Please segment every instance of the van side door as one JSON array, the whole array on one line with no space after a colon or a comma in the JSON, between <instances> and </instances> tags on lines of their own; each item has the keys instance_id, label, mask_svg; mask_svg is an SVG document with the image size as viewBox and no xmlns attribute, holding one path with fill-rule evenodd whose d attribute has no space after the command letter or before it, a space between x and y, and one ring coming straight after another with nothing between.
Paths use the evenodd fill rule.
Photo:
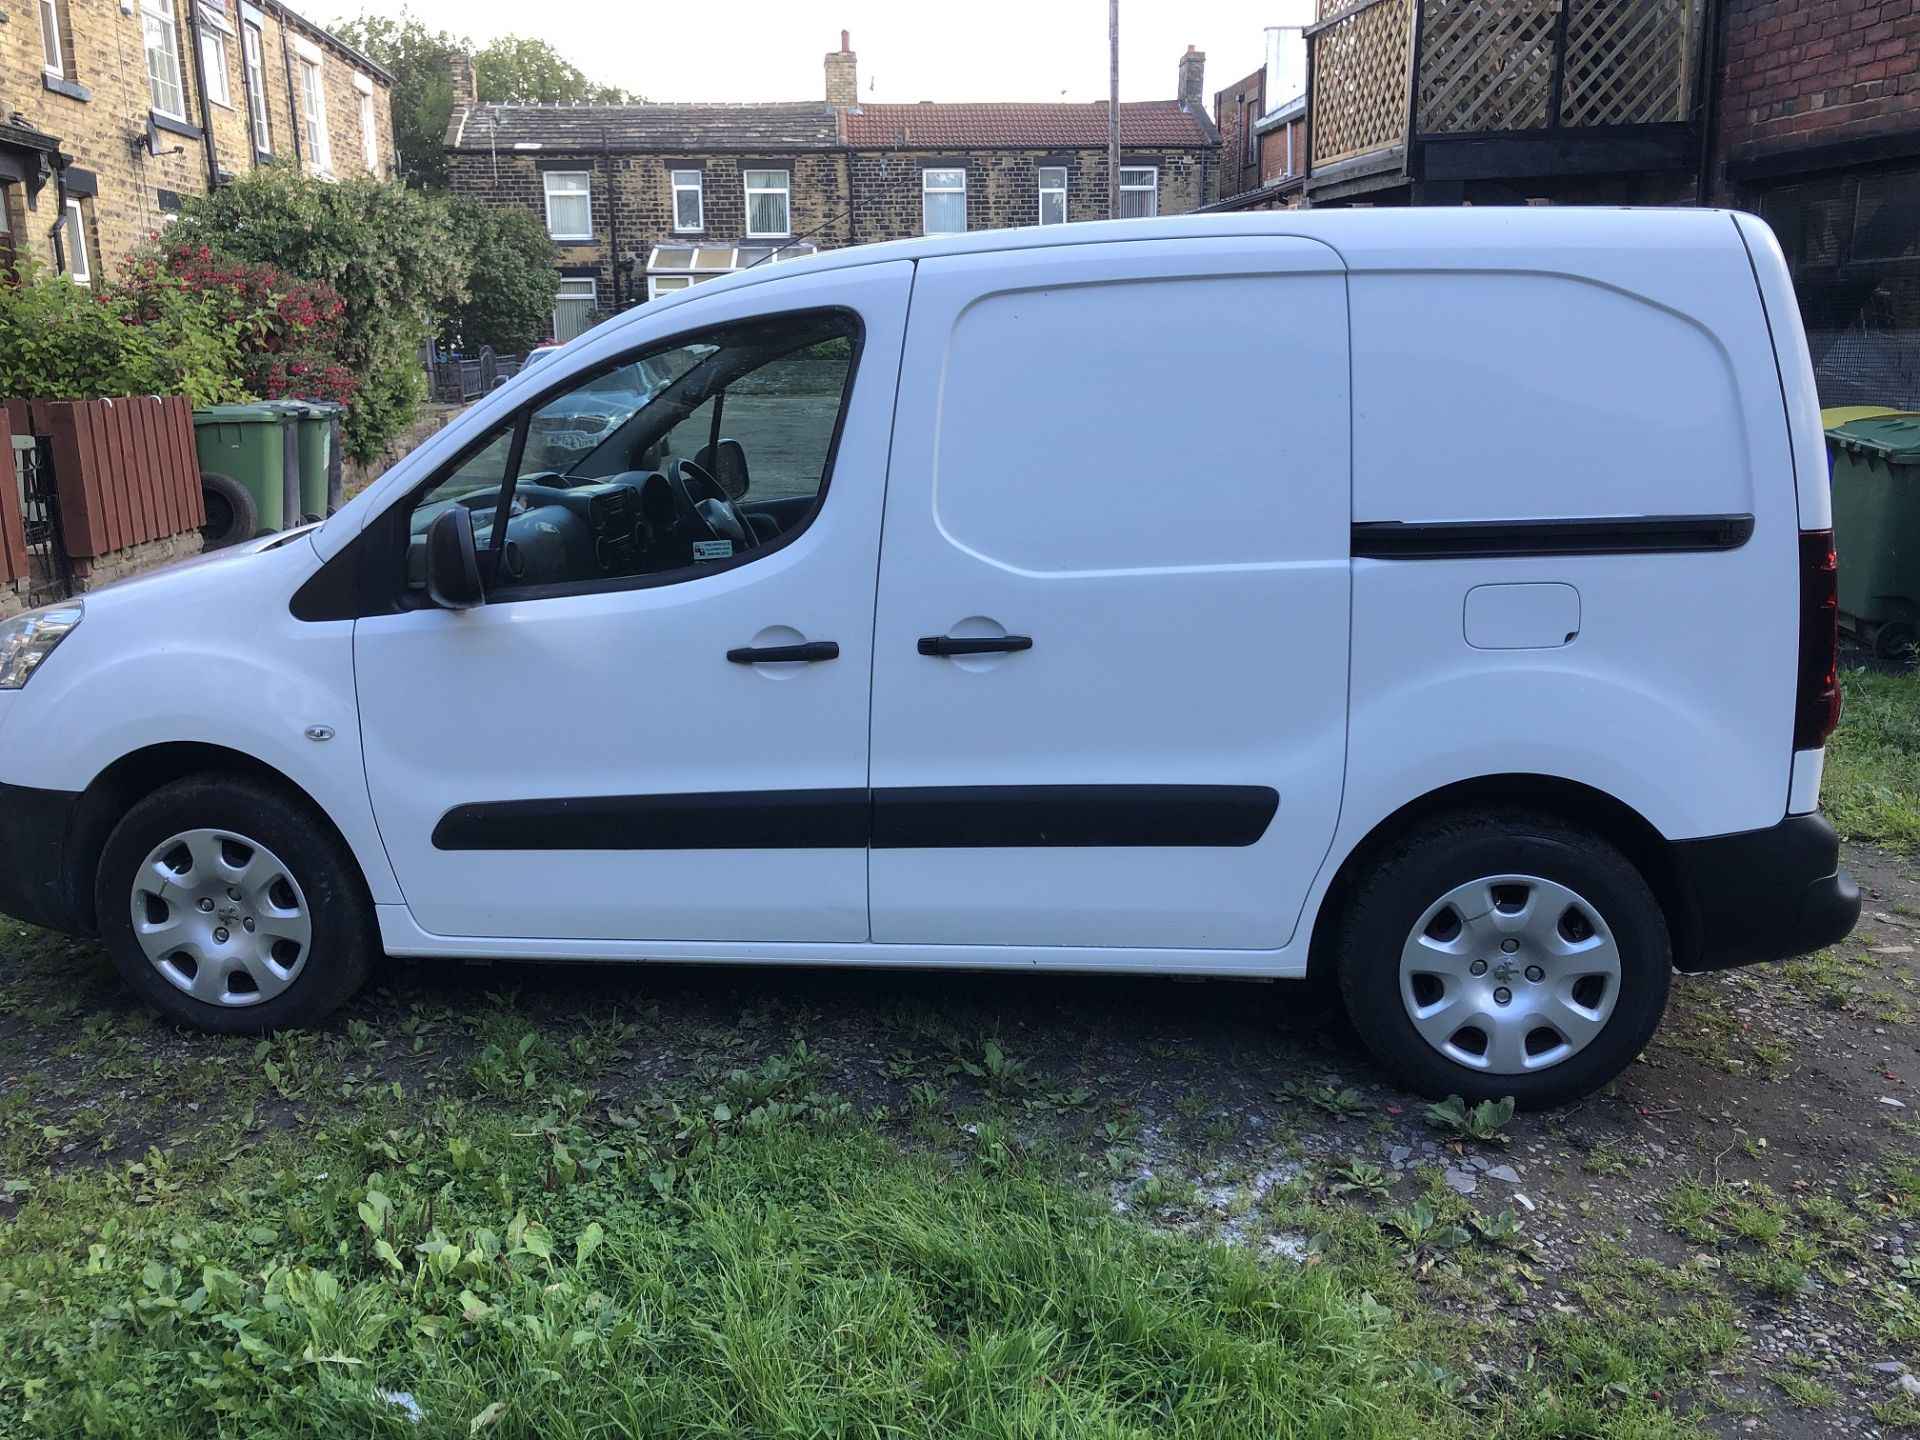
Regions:
<instances>
[{"instance_id":1,"label":"van side door","mask_svg":"<svg viewBox=\"0 0 1920 1440\"><path fill-rule=\"evenodd\" d=\"M1066 246L922 260L916 273L890 462L874 651L872 934L877 943L1253 951L1286 946L1335 828L1343 782L1349 614L1350 406L1345 273L1337 253L1313 240L1265 236Z\"/></svg>"},{"instance_id":2,"label":"van side door","mask_svg":"<svg viewBox=\"0 0 1920 1440\"><path fill-rule=\"evenodd\" d=\"M431 936L641 942L859 942L867 939L867 773L871 635L886 458L912 265L896 262L774 280L670 305L623 328L624 347L574 347L540 368L544 387L382 517L394 541L374 558L391 576L394 604L357 622L354 659L373 812L414 925ZM477 548L495 564L485 604L461 612L434 607L425 583L426 528L453 504L471 509Z\"/></svg>"}]
</instances>

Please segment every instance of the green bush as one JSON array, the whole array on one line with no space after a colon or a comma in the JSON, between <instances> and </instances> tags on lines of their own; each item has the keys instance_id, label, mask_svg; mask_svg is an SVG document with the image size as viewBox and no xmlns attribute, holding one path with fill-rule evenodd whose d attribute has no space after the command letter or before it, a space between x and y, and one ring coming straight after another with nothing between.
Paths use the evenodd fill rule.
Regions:
<instances>
[{"instance_id":1,"label":"green bush","mask_svg":"<svg viewBox=\"0 0 1920 1440\"><path fill-rule=\"evenodd\" d=\"M470 260L445 204L394 183L361 176L325 183L283 168L257 170L206 196L190 198L169 236L169 244L208 247L238 260L276 265L284 274L331 287L345 304L333 355L359 382L345 426L346 451L357 461L370 462L414 418L425 386L418 348L467 297Z\"/></svg>"},{"instance_id":2,"label":"green bush","mask_svg":"<svg viewBox=\"0 0 1920 1440\"><path fill-rule=\"evenodd\" d=\"M239 361L244 322L229 318L217 298L190 288L171 275L162 275L136 295L120 285L103 284L96 291L24 260L17 262L18 284L0 286L0 397L77 400L140 394L181 394L197 405L247 399Z\"/></svg>"},{"instance_id":3,"label":"green bush","mask_svg":"<svg viewBox=\"0 0 1920 1440\"><path fill-rule=\"evenodd\" d=\"M453 222L472 260L472 277L467 300L450 314L442 328L443 341L459 341L469 352L486 345L502 353L522 353L549 335L558 287L558 252L539 217L527 212L500 212L472 198L454 197L447 201Z\"/></svg>"}]
</instances>

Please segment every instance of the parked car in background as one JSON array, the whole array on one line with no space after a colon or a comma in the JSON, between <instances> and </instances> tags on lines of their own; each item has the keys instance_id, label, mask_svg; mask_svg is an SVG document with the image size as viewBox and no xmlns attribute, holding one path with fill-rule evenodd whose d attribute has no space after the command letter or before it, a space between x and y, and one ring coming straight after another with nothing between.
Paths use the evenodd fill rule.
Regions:
<instances>
[{"instance_id":1,"label":"parked car in background","mask_svg":"<svg viewBox=\"0 0 1920 1440\"><path fill-rule=\"evenodd\" d=\"M483 400L315 530L12 620L0 632L0 906L27 921L103 939L129 983L172 1020L232 1032L314 1022L391 955L1035 968L1294 980L1326 969L1379 1061L1421 1091L1547 1105L1589 1092L1633 1061L1661 1019L1671 975L1802 953L1844 936L1860 906L1817 805L1825 741L1839 713L1830 499L1810 362L1780 249L1758 219L1723 212L1527 209L1275 212L993 231L844 250L711 281L609 322ZM1179 356L1211 356L1204 421L1176 380ZM1738 615L1702 642L1699 616Z\"/></svg>"}]
</instances>

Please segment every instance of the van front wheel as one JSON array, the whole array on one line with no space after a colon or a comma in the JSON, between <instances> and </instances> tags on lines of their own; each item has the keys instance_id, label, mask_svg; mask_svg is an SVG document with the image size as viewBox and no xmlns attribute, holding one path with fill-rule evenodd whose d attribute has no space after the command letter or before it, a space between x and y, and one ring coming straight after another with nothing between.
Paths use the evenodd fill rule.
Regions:
<instances>
[{"instance_id":1,"label":"van front wheel","mask_svg":"<svg viewBox=\"0 0 1920 1440\"><path fill-rule=\"evenodd\" d=\"M1523 1109L1555 1105L1587 1094L1620 1074L1649 1041L1665 1008L1672 966L1671 942L1661 908L1641 874L1617 849L1596 835L1547 816L1509 812L1435 821L1408 834L1377 860L1353 888L1346 906L1338 968L1343 998L1358 1032L1383 1064L1423 1094L1481 1100L1511 1095Z\"/></svg>"},{"instance_id":2,"label":"van front wheel","mask_svg":"<svg viewBox=\"0 0 1920 1440\"><path fill-rule=\"evenodd\" d=\"M173 1021L221 1033L253 1033L310 1024L324 1017L352 994L366 975L377 944L371 905L350 853L318 814L300 798L249 779L205 775L168 784L134 805L106 841L97 877L96 902L101 934L118 969L136 992Z\"/></svg>"}]
</instances>

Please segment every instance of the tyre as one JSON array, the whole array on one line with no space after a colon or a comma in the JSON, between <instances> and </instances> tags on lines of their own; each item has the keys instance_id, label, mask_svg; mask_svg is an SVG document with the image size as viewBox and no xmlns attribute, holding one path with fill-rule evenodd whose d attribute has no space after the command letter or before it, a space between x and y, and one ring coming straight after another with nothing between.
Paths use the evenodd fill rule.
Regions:
<instances>
[{"instance_id":1,"label":"tyre","mask_svg":"<svg viewBox=\"0 0 1920 1440\"><path fill-rule=\"evenodd\" d=\"M205 774L167 785L133 806L108 837L97 874L96 901L102 939L130 987L175 1022L217 1033L251 1033L312 1024L331 1012L360 986L378 949L371 901L350 851L309 802L280 788L245 779Z\"/></svg>"},{"instance_id":2,"label":"tyre","mask_svg":"<svg viewBox=\"0 0 1920 1440\"><path fill-rule=\"evenodd\" d=\"M1873 637L1873 651L1876 657L1884 661L1905 664L1911 659L1916 640L1916 631L1914 626L1903 621L1889 621L1877 627Z\"/></svg>"},{"instance_id":3,"label":"tyre","mask_svg":"<svg viewBox=\"0 0 1920 1440\"><path fill-rule=\"evenodd\" d=\"M251 493L235 479L216 472L200 472L206 520L201 529L204 550L219 549L253 537L258 527L257 507Z\"/></svg>"},{"instance_id":4,"label":"tyre","mask_svg":"<svg viewBox=\"0 0 1920 1440\"><path fill-rule=\"evenodd\" d=\"M1437 1099L1455 1093L1470 1101L1512 1096L1521 1108L1548 1107L1586 1095L1617 1076L1644 1049L1664 1011L1671 978L1672 946L1664 914L1642 875L1616 848L1592 833L1545 815L1513 811L1429 822L1393 843L1352 887L1345 910L1336 966L1342 995L1356 1030L1381 1063L1416 1091Z\"/></svg>"}]
</instances>

